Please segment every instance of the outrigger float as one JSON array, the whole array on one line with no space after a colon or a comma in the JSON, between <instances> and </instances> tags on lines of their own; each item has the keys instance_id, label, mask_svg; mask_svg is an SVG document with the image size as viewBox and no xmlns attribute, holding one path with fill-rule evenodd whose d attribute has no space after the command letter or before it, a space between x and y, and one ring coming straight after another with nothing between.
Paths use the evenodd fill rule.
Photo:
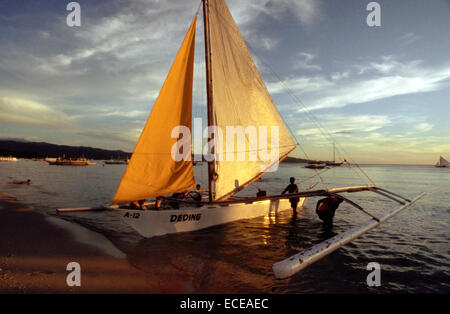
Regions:
<instances>
[{"instance_id":1,"label":"outrigger float","mask_svg":"<svg viewBox=\"0 0 450 314\"><path fill-rule=\"evenodd\" d=\"M268 161L260 158L256 161L249 159L250 144L246 142L246 151L237 145L231 146L225 145L213 135L208 135L209 154L216 156L215 149L221 146L223 156L235 156L232 161L214 158L208 160L208 191L204 198L188 200L164 196L187 191L196 187L192 160L175 160L171 152L179 139L172 137L173 130L182 126L192 131L192 99L194 52L197 12L171 68L128 164L116 193L110 206L57 209L58 213L95 210L111 210L121 215L122 219L144 237L151 237L198 230L243 219L274 215L290 208L289 198L298 198L298 210L303 209L308 198L322 196L336 196L371 217L370 221L274 265L273 270L276 278L285 278L292 275L390 218L418 200L423 194L411 200L379 187L375 184L327 189L303 191L292 194L284 194L255 197L238 197L234 195L259 180L264 173L270 171L287 157L297 146L275 105L224 0L202 0L203 8L208 126L217 127L225 130L227 126L252 126L256 131L256 138L261 138L261 127L278 127L279 146L273 146L270 139L266 146L266 152L276 149L278 159ZM342 194L371 191L400 204L400 208L394 210L381 217L376 217ZM133 208L128 204L149 199L155 200L144 205L145 210ZM238 153L245 153L245 161L237 160ZM191 156L192 152L187 150L185 156Z\"/></svg>"}]
</instances>

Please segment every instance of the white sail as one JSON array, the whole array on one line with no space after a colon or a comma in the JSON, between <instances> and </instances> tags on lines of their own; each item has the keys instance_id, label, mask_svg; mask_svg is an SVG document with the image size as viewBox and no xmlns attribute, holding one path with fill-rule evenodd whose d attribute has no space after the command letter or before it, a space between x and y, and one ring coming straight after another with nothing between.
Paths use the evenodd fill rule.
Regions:
<instances>
[{"instance_id":1,"label":"white sail","mask_svg":"<svg viewBox=\"0 0 450 314\"><path fill-rule=\"evenodd\" d=\"M441 166L446 166L450 164L446 159L441 156L440 155L440 159L438 165Z\"/></svg>"},{"instance_id":2,"label":"white sail","mask_svg":"<svg viewBox=\"0 0 450 314\"><path fill-rule=\"evenodd\" d=\"M225 132L227 126L241 126L245 128L252 126L256 128L258 141L258 153L261 153L260 127L267 127L267 151L278 150L277 162L286 157L296 146L290 134L270 96L263 80L232 17L224 0L209 1L210 8L209 13L210 37L213 111L213 124ZM242 147L227 147L225 137L221 147L223 160L215 161L215 171L217 175L215 182L215 199L225 199L249 184L263 172L273 166L273 159L264 161L258 156L257 160L251 160L250 153L254 147L250 143L251 137L246 134L245 161L238 161L238 153L242 153ZM279 127L278 147L271 147L271 133L272 127ZM231 157L235 161L228 161Z\"/></svg>"}]
</instances>

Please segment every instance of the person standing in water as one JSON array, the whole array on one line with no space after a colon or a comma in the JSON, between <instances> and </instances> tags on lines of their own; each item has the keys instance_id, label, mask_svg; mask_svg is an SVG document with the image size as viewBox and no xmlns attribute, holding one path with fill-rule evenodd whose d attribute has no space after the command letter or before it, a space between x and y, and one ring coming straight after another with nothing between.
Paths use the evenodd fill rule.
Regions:
<instances>
[{"instance_id":1,"label":"person standing in water","mask_svg":"<svg viewBox=\"0 0 450 314\"><path fill-rule=\"evenodd\" d=\"M332 226L335 213L335 212L339 206L343 201L343 199L336 196L330 196L325 198L318 201L316 207L316 213L323 222L325 226L329 228Z\"/></svg>"},{"instance_id":2,"label":"person standing in water","mask_svg":"<svg viewBox=\"0 0 450 314\"><path fill-rule=\"evenodd\" d=\"M294 193L298 193L298 187L295 183L295 178L293 177L290 178L290 183L285 189L282 193L282 194L286 194L284 193L289 192L290 194ZM299 200L298 196L297 198L290 198L289 200L291 204L291 208L293 209L293 213L296 214L297 205L299 201Z\"/></svg>"}]
</instances>

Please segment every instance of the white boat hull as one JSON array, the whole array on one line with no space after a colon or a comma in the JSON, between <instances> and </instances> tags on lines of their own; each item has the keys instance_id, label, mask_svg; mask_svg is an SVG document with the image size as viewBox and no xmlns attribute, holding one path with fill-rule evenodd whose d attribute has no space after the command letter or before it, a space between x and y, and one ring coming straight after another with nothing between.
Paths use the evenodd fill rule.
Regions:
<instances>
[{"instance_id":1,"label":"white boat hull","mask_svg":"<svg viewBox=\"0 0 450 314\"><path fill-rule=\"evenodd\" d=\"M224 206L217 205L198 207L190 207L171 210L149 210L145 211L139 210L117 209L116 212L120 213L123 220L144 237L151 237L174 233L194 231L238 220L255 218L257 217L275 215L279 212L286 210L291 210L289 199L271 200L254 202L249 204L245 203L241 203ZM300 198L297 209L298 211L304 206L306 198Z\"/></svg>"}]
</instances>

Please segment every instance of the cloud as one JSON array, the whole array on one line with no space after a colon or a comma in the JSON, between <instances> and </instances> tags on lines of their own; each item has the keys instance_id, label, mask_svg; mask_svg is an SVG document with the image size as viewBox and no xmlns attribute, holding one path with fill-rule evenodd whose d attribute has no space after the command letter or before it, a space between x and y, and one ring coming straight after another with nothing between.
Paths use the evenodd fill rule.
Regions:
<instances>
[{"instance_id":1,"label":"cloud","mask_svg":"<svg viewBox=\"0 0 450 314\"><path fill-rule=\"evenodd\" d=\"M320 1L314 0L271 0L266 2L265 7L267 11L279 18L288 12L292 14L297 17L300 22L304 24L311 24L316 21L320 14Z\"/></svg>"},{"instance_id":2,"label":"cloud","mask_svg":"<svg viewBox=\"0 0 450 314\"><path fill-rule=\"evenodd\" d=\"M136 144L138 140L140 134L142 130L132 129L124 132L122 131L108 131L88 130L84 130L76 132L75 135L84 137L88 138L92 141L97 141L101 143L105 141L112 142L116 144L115 146L117 147L117 143L120 143L122 146L124 143L131 144ZM129 148L133 145L128 145Z\"/></svg>"},{"instance_id":3,"label":"cloud","mask_svg":"<svg viewBox=\"0 0 450 314\"><path fill-rule=\"evenodd\" d=\"M51 139L56 142L75 145L80 144L96 145L100 147L131 149L136 143L148 114L137 110L127 112L100 110L95 108L88 113L84 114L76 114L70 115L60 112L45 104L25 99L0 96L0 125L9 125L11 130L15 130L15 136L12 133L7 136L14 137L21 136L29 140L46 140ZM142 118L138 122L136 118Z\"/></svg>"},{"instance_id":4,"label":"cloud","mask_svg":"<svg viewBox=\"0 0 450 314\"><path fill-rule=\"evenodd\" d=\"M372 132L391 125L392 123L392 119L385 115L356 115L352 116L339 114L332 115L329 114L316 117L320 122L321 127L333 134L338 134L345 135ZM318 136L323 136L316 124L312 122L303 122L303 127L298 130L296 134L303 137Z\"/></svg>"},{"instance_id":5,"label":"cloud","mask_svg":"<svg viewBox=\"0 0 450 314\"><path fill-rule=\"evenodd\" d=\"M420 39L420 36L419 36L412 32L409 32L402 36L401 36L400 40L406 45L412 44L413 43Z\"/></svg>"},{"instance_id":6,"label":"cloud","mask_svg":"<svg viewBox=\"0 0 450 314\"><path fill-rule=\"evenodd\" d=\"M357 69L359 74L387 74L396 72L399 73L412 73L424 62L421 60L415 60L407 62L403 62L397 61L395 57L391 55L382 56L377 60L367 61L363 63L354 64L353 67Z\"/></svg>"},{"instance_id":7,"label":"cloud","mask_svg":"<svg viewBox=\"0 0 450 314\"><path fill-rule=\"evenodd\" d=\"M450 145L445 143L446 138L437 136L423 136L419 134L395 133L379 129L374 132L356 132L344 138L335 135L333 140L327 139L312 135L305 137L301 140L303 147L307 149L311 158L323 160L329 159L330 153L330 143L335 141L336 145L337 159L341 160L349 157L348 152L352 159L359 163L390 163L409 164L426 164L431 165L435 163L439 155L450 155ZM340 155L345 151L345 155Z\"/></svg>"},{"instance_id":8,"label":"cloud","mask_svg":"<svg viewBox=\"0 0 450 314\"><path fill-rule=\"evenodd\" d=\"M84 11L86 15L81 28L65 27L65 19L54 12L50 14L59 18L38 20L40 24L37 28L28 24L20 23L2 39L2 50L0 54L0 85L3 91L10 91L36 99L44 99L62 103L66 108L76 106L78 111L85 111L87 106L101 106L109 97L108 106L130 105L137 102L152 104L161 86L198 5L198 1L149 1L145 0L127 1L112 0L108 2L97 2L88 6ZM306 22L311 14L315 16L319 11L317 1L308 0L292 1L284 0L276 5L268 0L255 1L230 1L230 7L233 15L244 30L251 28L252 23L260 14L265 12L281 19L284 12L293 11L300 20ZM279 43L279 39L251 32L259 46L268 50L276 48ZM12 13L10 19L26 19L26 14ZM203 36L198 36L201 43ZM80 99L85 99L80 106ZM20 36L21 41L15 40Z\"/></svg>"},{"instance_id":9,"label":"cloud","mask_svg":"<svg viewBox=\"0 0 450 314\"><path fill-rule=\"evenodd\" d=\"M266 50L272 50L278 46L280 40L266 36L258 35L253 35L252 37L252 41L255 42L259 43L258 46L263 48Z\"/></svg>"},{"instance_id":10,"label":"cloud","mask_svg":"<svg viewBox=\"0 0 450 314\"><path fill-rule=\"evenodd\" d=\"M435 68L422 66L422 60L415 60L407 62L400 62L392 56L384 56L378 60L365 63L356 64L353 71L351 70L329 74L322 74L311 77L301 76L288 78L284 82L268 83L268 89L275 94L286 93L288 90L297 95L304 95L309 93L307 98L311 100L307 104L308 110L314 110L330 108L341 108L353 104L365 103L395 96L436 91L449 86L450 72L450 64ZM305 108L299 108L299 112L303 112Z\"/></svg>"},{"instance_id":11,"label":"cloud","mask_svg":"<svg viewBox=\"0 0 450 314\"><path fill-rule=\"evenodd\" d=\"M432 125L428 123L420 123L415 126L415 131L420 133L425 132L431 131L433 129L433 125Z\"/></svg>"},{"instance_id":12,"label":"cloud","mask_svg":"<svg viewBox=\"0 0 450 314\"><path fill-rule=\"evenodd\" d=\"M131 119L145 120L148 116L150 111L148 110L131 110L127 111L118 109L108 108L94 108L91 110L85 110L82 112L71 114L71 118L75 120L81 119L93 119L108 118L112 118L112 117L130 120Z\"/></svg>"},{"instance_id":13,"label":"cloud","mask_svg":"<svg viewBox=\"0 0 450 314\"><path fill-rule=\"evenodd\" d=\"M350 84L328 92L328 95L317 100L312 103L309 109L314 110L314 109L335 108L344 107L348 105L368 102L400 95L433 91L439 89L438 81L428 78L418 76L416 77L407 77L395 75L361 81Z\"/></svg>"},{"instance_id":14,"label":"cloud","mask_svg":"<svg viewBox=\"0 0 450 314\"><path fill-rule=\"evenodd\" d=\"M383 115L369 114L360 115L328 114L318 114L317 119L323 128L327 130L327 134L323 135L315 123L304 120L302 124L302 128L296 131L296 135L301 137L301 143L315 159L328 159L330 143L334 142L337 144L338 154L342 153L341 147L351 153L351 157L361 163L380 163L433 164L436 155L450 153L450 145L445 134L436 136L429 132L435 127L427 121L428 117L420 115L410 116L387 114Z\"/></svg>"},{"instance_id":15,"label":"cloud","mask_svg":"<svg viewBox=\"0 0 450 314\"><path fill-rule=\"evenodd\" d=\"M319 19L321 15L321 0L254 0L250 1L234 0L228 0L227 3L234 19L238 25L239 29L247 43L260 49L271 50L278 48L281 41L279 37L274 35L268 35L269 32L265 31L261 32L261 28L267 27L272 19L283 21L288 15L292 15L297 21L306 26L314 25Z\"/></svg>"},{"instance_id":16,"label":"cloud","mask_svg":"<svg viewBox=\"0 0 450 314\"><path fill-rule=\"evenodd\" d=\"M341 143L348 151L352 151L352 156L361 162L372 162L389 163L396 159L396 163L411 163L415 164L419 163L433 165L440 154L450 154L450 145L443 144L443 138L435 136L413 136L405 134L393 134L371 133L365 136L353 137L352 140Z\"/></svg>"},{"instance_id":17,"label":"cloud","mask_svg":"<svg viewBox=\"0 0 450 314\"><path fill-rule=\"evenodd\" d=\"M287 14L292 14L302 23L306 25L311 25L321 16L321 1L317 0L254 0L250 1L234 0L230 0L228 3L233 16L238 24L246 24L252 21L261 13L263 13L277 19L284 19Z\"/></svg>"},{"instance_id":18,"label":"cloud","mask_svg":"<svg viewBox=\"0 0 450 314\"><path fill-rule=\"evenodd\" d=\"M299 77L291 78L285 80L282 82L270 82L266 84L268 89L271 94L278 94L285 93L289 90L293 91L300 94L305 93L323 91L324 89L329 88L335 85L332 81L322 76L316 76L312 77L303 76Z\"/></svg>"},{"instance_id":19,"label":"cloud","mask_svg":"<svg viewBox=\"0 0 450 314\"><path fill-rule=\"evenodd\" d=\"M346 72L337 72L333 73L330 75L330 79L333 81L339 81L348 78L350 74L348 71L344 71Z\"/></svg>"},{"instance_id":20,"label":"cloud","mask_svg":"<svg viewBox=\"0 0 450 314\"><path fill-rule=\"evenodd\" d=\"M321 65L313 64L314 59L317 57L313 54L304 52L299 52L295 57L294 65L294 69L299 69L315 71L321 71L322 69Z\"/></svg>"},{"instance_id":21,"label":"cloud","mask_svg":"<svg viewBox=\"0 0 450 314\"><path fill-rule=\"evenodd\" d=\"M0 121L3 123L16 126L34 126L42 128L52 128L52 129L64 127L65 128L71 128L75 126L75 123L66 114L57 111L41 103L23 99L6 97L0 97Z\"/></svg>"}]
</instances>

